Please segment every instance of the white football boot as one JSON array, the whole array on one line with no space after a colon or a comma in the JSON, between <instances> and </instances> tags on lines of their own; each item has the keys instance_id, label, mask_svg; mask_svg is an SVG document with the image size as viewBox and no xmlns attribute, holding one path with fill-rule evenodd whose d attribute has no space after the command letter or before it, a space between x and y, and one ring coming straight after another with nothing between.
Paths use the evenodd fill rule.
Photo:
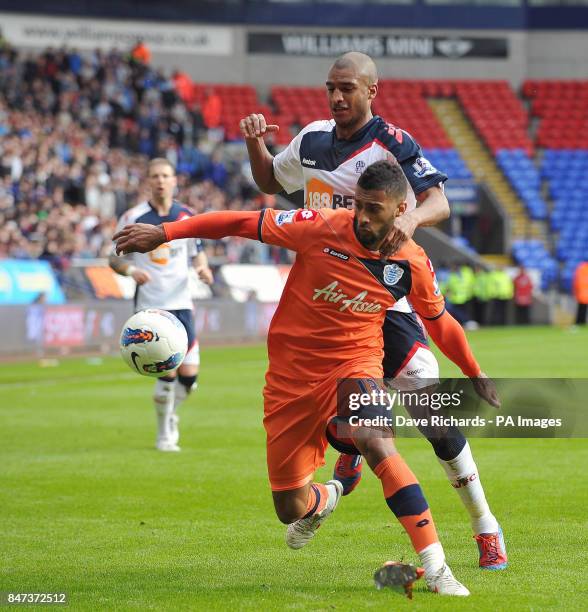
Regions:
<instances>
[{"instance_id":1,"label":"white football boot","mask_svg":"<svg viewBox=\"0 0 588 612\"><path fill-rule=\"evenodd\" d=\"M440 595L463 596L469 596L470 594L469 590L456 579L447 564L445 564L436 572L429 576L425 574L425 579L429 590Z\"/></svg>"},{"instance_id":2,"label":"white football boot","mask_svg":"<svg viewBox=\"0 0 588 612\"><path fill-rule=\"evenodd\" d=\"M343 485L337 480L329 480L325 485L328 491L328 499L326 505L322 511L307 518L300 519L288 525L286 535L286 542L289 547L293 549L299 549L305 546L314 536L316 531L326 519L335 509L343 492Z\"/></svg>"},{"instance_id":3,"label":"white football boot","mask_svg":"<svg viewBox=\"0 0 588 612\"><path fill-rule=\"evenodd\" d=\"M175 443L171 439L167 438L168 439L158 439L156 443L156 448L158 451L169 452L178 452L182 449Z\"/></svg>"}]
</instances>

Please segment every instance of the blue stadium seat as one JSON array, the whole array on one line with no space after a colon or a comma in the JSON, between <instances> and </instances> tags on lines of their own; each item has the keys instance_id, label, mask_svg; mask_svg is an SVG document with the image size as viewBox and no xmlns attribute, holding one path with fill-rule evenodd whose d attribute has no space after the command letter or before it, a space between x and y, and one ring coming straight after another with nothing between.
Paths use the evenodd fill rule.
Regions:
<instances>
[{"instance_id":1,"label":"blue stadium seat","mask_svg":"<svg viewBox=\"0 0 588 612\"><path fill-rule=\"evenodd\" d=\"M450 179L465 180L470 180L474 177L459 154L455 149L428 149L424 151L425 157L430 161L432 165L438 168L447 174Z\"/></svg>"},{"instance_id":2,"label":"blue stadium seat","mask_svg":"<svg viewBox=\"0 0 588 612\"><path fill-rule=\"evenodd\" d=\"M498 165L519 197L524 203L530 217L535 220L544 220L548 218L548 212L546 204L543 199L541 193L541 176L539 171L534 164L525 151L520 149L512 150L501 150L497 152L496 157Z\"/></svg>"},{"instance_id":3,"label":"blue stadium seat","mask_svg":"<svg viewBox=\"0 0 588 612\"><path fill-rule=\"evenodd\" d=\"M513 258L517 264L536 269L541 272L541 288L546 291L557 280L559 271L559 265L555 259L549 254L543 243L539 240L519 240L512 243L512 254Z\"/></svg>"}]
</instances>

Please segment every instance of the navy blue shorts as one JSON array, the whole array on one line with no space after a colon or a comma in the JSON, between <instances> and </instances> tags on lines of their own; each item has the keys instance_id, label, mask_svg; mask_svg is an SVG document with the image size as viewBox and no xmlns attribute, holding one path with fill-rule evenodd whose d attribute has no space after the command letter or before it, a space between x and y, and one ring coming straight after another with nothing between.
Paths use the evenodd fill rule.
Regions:
<instances>
[{"instance_id":1,"label":"navy blue shorts","mask_svg":"<svg viewBox=\"0 0 588 612\"><path fill-rule=\"evenodd\" d=\"M193 310L187 309L183 309L179 310L166 310L178 318L183 325L186 331L188 338L188 352L192 348L195 343L197 339L196 334L194 314Z\"/></svg>"}]
</instances>

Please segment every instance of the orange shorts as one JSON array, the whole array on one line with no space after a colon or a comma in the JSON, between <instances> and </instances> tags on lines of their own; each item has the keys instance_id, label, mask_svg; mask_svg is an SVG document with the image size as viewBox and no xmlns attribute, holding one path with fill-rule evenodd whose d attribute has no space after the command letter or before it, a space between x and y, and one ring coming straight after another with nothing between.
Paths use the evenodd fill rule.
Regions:
<instances>
[{"instance_id":1,"label":"orange shorts","mask_svg":"<svg viewBox=\"0 0 588 612\"><path fill-rule=\"evenodd\" d=\"M327 446L326 429L328 421L337 413L337 380L344 378L382 378L381 363L363 362L348 362L337 368L327 377L317 381L307 382L277 375L269 371L266 376L266 385L263 392L264 398L264 425L267 437L267 460L269 480L273 491L289 490L301 487L311 481L315 471L325 463L324 457Z\"/></svg>"}]
</instances>

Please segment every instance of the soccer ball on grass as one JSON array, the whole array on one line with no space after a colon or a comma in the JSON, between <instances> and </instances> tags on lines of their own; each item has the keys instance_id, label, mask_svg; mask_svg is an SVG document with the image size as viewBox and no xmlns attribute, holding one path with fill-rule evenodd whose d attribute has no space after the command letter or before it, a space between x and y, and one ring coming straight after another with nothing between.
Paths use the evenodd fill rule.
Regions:
<instances>
[{"instance_id":1,"label":"soccer ball on grass","mask_svg":"<svg viewBox=\"0 0 588 612\"><path fill-rule=\"evenodd\" d=\"M169 312L157 309L149 309L138 312L129 318L123 327L120 339L120 349L122 357L132 370L142 375L152 377L160 377L168 375L180 366L186 354L188 341L187 334L181 322Z\"/></svg>"}]
</instances>

